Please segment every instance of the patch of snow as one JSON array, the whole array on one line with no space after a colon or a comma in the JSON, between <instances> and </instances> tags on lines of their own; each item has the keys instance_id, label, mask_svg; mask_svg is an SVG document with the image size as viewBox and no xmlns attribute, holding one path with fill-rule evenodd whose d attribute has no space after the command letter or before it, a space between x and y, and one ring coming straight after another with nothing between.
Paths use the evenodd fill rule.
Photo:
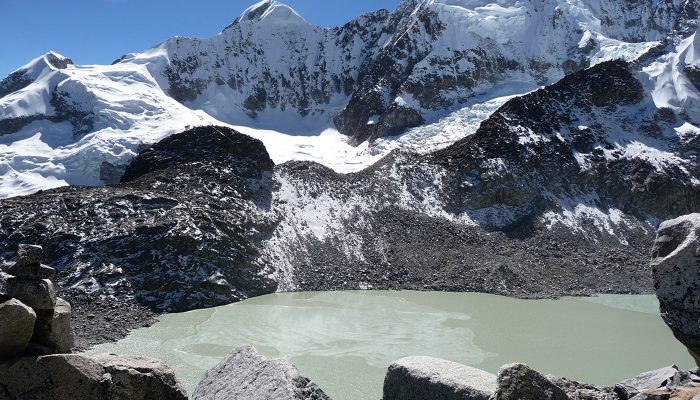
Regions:
<instances>
[{"instance_id":1,"label":"patch of snow","mask_svg":"<svg viewBox=\"0 0 700 400\"><path fill-rule=\"evenodd\" d=\"M367 125L373 125L377 124L380 120L381 116L376 114L371 116L370 116L367 122Z\"/></svg>"},{"instance_id":2,"label":"patch of snow","mask_svg":"<svg viewBox=\"0 0 700 400\"><path fill-rule=\"evenodd\" d=\"M578 232L583 234L589 236L585 226L592 224L599 232L604 233L616 238L622 245L629 245L621 231L624 228L628 226L624 214L621 210L612 208L607 210L602 209L596 205L598 199L593 195L583 195L578 198L554 198L558 203L561 209L561 212L550 211L546 213L541 217L549 230L553 229L557 224L561 224L574 232ZM597 240L594 236L592 239Z\"/></svg>"},{"instance_id":3,"label":"patch of snow","mask_svg":"<svg viewBox=\"0 0 700 400\"><path fill-rule=\"evenodd\" d=\"M643 70L652 88L652 97L658 108L667 107L679 111L684 111L691 115L700 115L700 93L684 72L687 65L694 66L700 65L700 37L697 33L678 43L675 51L661 57Z\"/></svg>"}]
</instances>

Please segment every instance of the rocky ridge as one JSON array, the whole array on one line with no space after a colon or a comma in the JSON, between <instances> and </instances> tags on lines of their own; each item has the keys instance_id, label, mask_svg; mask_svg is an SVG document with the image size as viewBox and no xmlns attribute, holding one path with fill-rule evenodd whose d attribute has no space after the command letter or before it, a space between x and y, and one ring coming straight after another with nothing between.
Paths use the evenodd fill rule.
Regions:
<instances>
[{"instance_id":1,"label":"rocky ridge","mask_svg":"<svg viewBox=\"0 0 700 400\"><path fill-rule=\"evenodd\" d=\"M364 172L343 175L317 164L297 161L274 166L261 142L224 127L200 127L165 139L140 153L125 171L120 185L95 188L63 188L0 202L1 249L7 260L16 244L29 237L45 246L50 261L58 268L60 287L82 293L126 299L164 312L219 305L279 290L378 289L415 289L477 291L527 297L590 294L604 292L644 293L653 289L650 277L637 272L653 239L656 222L691 210L700 203L699 168L694 139L677 131L684 118L680 110L657 110L638 77L640 65L611 60L567 77L556 84L507 102L481 125L476 133L445 149L425 155L395 152ZM644 144L664 149L661 155L633 151Z\"/></svg>"}]
</instances>

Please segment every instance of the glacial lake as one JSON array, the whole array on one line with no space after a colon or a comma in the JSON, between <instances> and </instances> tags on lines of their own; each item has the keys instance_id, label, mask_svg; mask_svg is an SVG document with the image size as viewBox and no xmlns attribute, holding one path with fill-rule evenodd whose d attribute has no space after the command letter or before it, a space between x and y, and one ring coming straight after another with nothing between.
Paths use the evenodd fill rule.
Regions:
<instances>
[{"instance_id":1,"label":"glacial lake","mask_svg":"<svg viewBox=\"0 0 700 400\"><path fill-rule=\"evenodd\" d=\"M599 385L610 385L643 372L673 364L690 369L693 364L687 352L674 338L659 316L657 299L653 296L606 295L593 298L568 298L557 300L521 300L485 294L428 292L368 292L352 291L273 294L222 307L162 316L154 326L134 331L130 336L118 342L94 347L88 354L109 352L158 358L169 364L191 393L206 370L218 363L237 345L251 344L268 357L287 357L304 374L319 384L330 397L336 400L375 400L380 398L385 371L392 361L408 355L427 355L453 360L496 373L501 365L512 362L524 362L541 372Z\"/></svg>"}]
</instances>

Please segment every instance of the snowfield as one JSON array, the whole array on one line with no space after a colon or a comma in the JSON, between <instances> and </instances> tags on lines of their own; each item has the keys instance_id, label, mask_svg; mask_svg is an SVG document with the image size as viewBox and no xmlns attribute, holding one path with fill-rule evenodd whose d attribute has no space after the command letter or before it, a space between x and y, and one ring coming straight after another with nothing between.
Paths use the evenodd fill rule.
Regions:
<instances>
[{"instance_id":1,"label":"snowfield","mask_svg":"<svg viewBox=\"0 0 700 400\"><path fill-rule=\"evenodd\" d=\"M615 1L550 0L543 3L524 1L431 0L427 1L404 1L394 15L402 18L394 35L383 32L382 13L357 19L358 27L325 29L311 25L290 7L275 1L263 1L250 7L220 34L205 40L176 37L142 53L127 55L113 65L78 65L54 51L32 61L2 82L9 87L22 86L5 94L0 84L0 127L0 199L66 185L97 185L108 183L145 146L192 126L213 124L230 126L263 141L275 163L310 159L342 173L361 171L396 149L424 153L445 147L475 132L481 122L512 97L540 88L539 79L550 84L563 76L562 72L551 68L541 71L543 75L536 79L537 70L503 75L503 81L481 84L468 94L455 89L444 89L440 94L454 103L443 109L429 109L402 88L386 102L418 111L427 123L396 136L384 137L352 147L336 128L332 119L348 104L351 92L324 92L323 83L343 85L339 78L357 79L363 64L402 39L402 35L416 35L420 11L430 10L445 28L435 39L427 36L414 39L422 46L430 46L429 54L415 64L411 82L438 74L458 76L476 67L467 59L455 60L453 65L436 64L436 60L450 60L455 54L485 49L523 63L561 64L573 49L588 51L587 65L618 58L632 61L661 45L662 34L646 26L626 28L602 23L603 17L628 18ZM696 35L687 38L642 71L657 107L684 111L693 118L678 128L678 135L697 136L700 95L685 73L686 67L700 65ZM678 162L666 149L649 146L650 141L626 143L625 156L652 159L657 165ZM268 78L290 82L277 94L276 107L257 108L255 97L262 89L255 83ZM294 83L300 74L308 74L308 88L299 89ZM367 119L367 127L381 123L384 116L376 114ZM172 78L174 65L181 67L182 75ZM302 89L316 93L311 100L303 96ZM622 41L623 36L636 36L637 42ZM173 81L185 86L175 88ZM193 95L188 88L200 90Z\"/></svg>"}]
</instances>

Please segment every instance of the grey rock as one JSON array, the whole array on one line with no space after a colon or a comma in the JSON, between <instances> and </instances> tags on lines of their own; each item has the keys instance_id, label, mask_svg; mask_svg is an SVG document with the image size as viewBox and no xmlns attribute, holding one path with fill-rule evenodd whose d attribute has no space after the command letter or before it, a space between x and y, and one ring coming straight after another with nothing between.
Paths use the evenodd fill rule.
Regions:
<instances>
[{"instance_id":1,"label":"grey rock","mask_svg":"<svg viewBox=\"0 0 700 400\"><path fill-rule=\"evenodd\" d=\"M280 359L270 360L262 356L253 346L243 346L234 350L232 354L216 366L208 371L192 395L193 400L236 400L253 399L282 400L295 399L324 400L329 398L316 384L307 378L300 375L299 371L290 362Z\"/></svg>"},{"instance_id":2,"label":"grey rock","mask_svg":"<svg viewBox=\"0 0 700 400\"><path fill-rule=\"evenodd\" d=\"M659 301L662 316L678 340L686 346L697 362L700 365L700 304L700 214L691 214L665 222L660 225L654 245L651 264L656 292Z\"/></svg>"},{"instance_id":3,"label":"grey rock","mask_svg":"<svg viewBox=\"0 0 700 400\"><path fill-rule=\"evenodd\" d=\"M495 395L495 400L568 400L569 398L563 390L555 385L543 375L524 364L518 363L503 366L500 371L498 377L498 388Z\"/></svg>"},{"instance_id":4,"label":"grey rock","mask_svg":"<svg viewBox=\"0 0 700 400\"><path fill-rule=\"evenodd\" d=\"M47 279L39 279L12 277L7 280L7 292L10 297L17 299L36 310L52 310L56 304L56 289L52 281Z\"/></svg>"},{"instance_id":5,"label":"grey rock","mask_svg":"<svg viewBox=\"0 0 700 400\"><path fill-rule=\"evenodd\" d=\"M177 379L172 369L160 361L143 357L129 356L119 356L112 354L95 355L95 360L104 369L105 373L110 375L116 398L141 399L145 400L152 399L187 399L186 391L183 386Z\"/></svg>"},{"instance_id":6,"label":"grey rock","mask_svg":"<svg viewBox=\"0 0 700 400\"><path fill-rule=\"evenodd\" d=\"M46 265L36 263L32 264L20 263L16 263L10 266L4 271L8 274L17 277L43 279L53 279L55 275L56 270Z\"/></svg>"},{"instance_id":7,"label":"grey rock","mask_svg":"<svg viewBox=\"0 0 700 400\"><path fill-rule=\"evenodd\" d=\"M172 370L161 362L139 357L122 357L111 355L103 355L92 358L80 355L61 354L32 358L26 357L0 363L0 399L47 400L81 400L102 399L106 400L129 399L137 400L158 399L188 399L182 386L176 379Z\"/></svg>"},{"instance_id":8,"label":"grey rock","mask_svg":"<svg viewBox=\"0 0 700 400\"><path fill-rule=\"evenodd\" d=\"M569 379L547 375L546 378L556 386L562 389L570 399L575 400L619 400L618 395L614 392L612 388L603 388L588 384L570 380Z\"/></svg>"},{"instance_id":9,"label":"grey rock","mask_svg":"<svg viewBox=\"0 0 700 400\"><path fill-rule=\"evenodd\" d=\"M74 344L74 334L71 325L71 307L69 303L61 298L57 298L56 305L52 310L36 310L37 318L31 342L52 349L50 354L57 353L69 353Z\"/></svg>"},{"instance_id":10,"label":"grey rock","mask_svg":"<svg viewBox=\"0 0 700 400\"><path fill-rule=\"evenodd\" d=\"M35 325L36 315L32 309L16 299L11 299L0 303L0 359L7 359L22 354L29 343Z\"/></svg>"},{"instance_id":11,"label":"grey rock","mask_svg":"<svg viewBox=\"0 0 700 400\"><path fill-rule=\"evenodd\" d=\"M16 261L17 264L24 265L40 264L43 260L43 248L37 245L23 244L19 244L18 247Z\"/></svg>"},{"instance_id":12,"label":"grey rock","mask_svg":"<svg viewBox=\"0 0 700 400\"><path fill-rule=\"evenodd\" d=\"M108 185L118 184L122 177L126 168L126 165L115 165L110 163L106 161L102 161L100 168L100 180L104 183Z\"/></svg>"},{"instance_id":13,"label":"grey rock","mask_svg":"<svg viewBox=\"0 0 700 400\"><path fill-rule=\"evenodd\" d=\"M621 400L628 400L643 392L661 388L671 381L679 371L675 365L652 371L646 372L635 377L619 383L615 386L615 392L617 393Z\"/></svg>"},{"instance_id":14,"label":"grey rock","mask_svg":"<svg viewBox=\"0 0 700 400\"><path fill-rule=\"evenodd\" d=\"M423 400L427 399L438 400L488 400L494 393L497 387L496 376L484 371L451 361L431 357L420 356L416 357L407 357L396 361L390 365L384 381L383 400Z\"/></svg>"}]
</instances>

